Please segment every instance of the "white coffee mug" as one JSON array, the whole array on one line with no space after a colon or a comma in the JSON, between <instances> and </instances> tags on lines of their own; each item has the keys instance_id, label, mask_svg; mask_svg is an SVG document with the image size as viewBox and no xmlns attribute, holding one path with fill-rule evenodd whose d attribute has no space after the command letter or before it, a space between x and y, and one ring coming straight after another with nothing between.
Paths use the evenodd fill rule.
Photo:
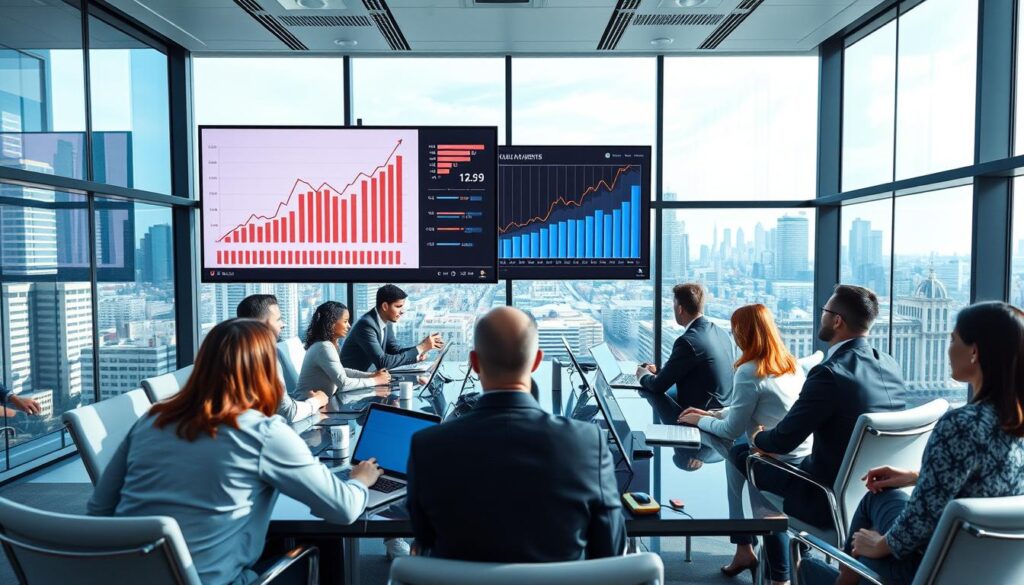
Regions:
<instances>
[{"instance_id":1,"label":"white coffee mug","mask_svg":"<svg viewBox=\"0 0 1024 585\"><path fill-rule=\"evenodd\" d=\"M413 390L413 382L409 381L404 381L399 383L400 391L400 399L407 400L412 398Z\"/></svg>"},{"instance_id":2,"label":"white coffee mug","mask_svg":"<svg viewBox=\"0 0 1024 585\"><path fill-rule=\"evenodd\" d=\"M348 425L338 425L334 426L330 426L331 449L344 451L349 448L350 440L350 431Z\"/></svg>"}]
</instances>

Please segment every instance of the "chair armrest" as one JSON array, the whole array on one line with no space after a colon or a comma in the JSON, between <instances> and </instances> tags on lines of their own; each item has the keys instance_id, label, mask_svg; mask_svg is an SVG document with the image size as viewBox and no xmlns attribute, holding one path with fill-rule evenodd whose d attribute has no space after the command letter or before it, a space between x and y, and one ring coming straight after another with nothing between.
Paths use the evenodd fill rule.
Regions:
<instances>
[{"instance_id":1,"label":"chair armrest","mask_svg":"<svg viewBox=\"0 0 1024 585\"><path fill-rule=\"evenodd\" d=\"M287 552L279 558L260 575L253 585L265 585L271 583L280 576L291 569L302 560L306 560L308 564L306 583L315 584L319 583L318 567L319 555L318 548L314 546L301 546Z\"/></svg>"},{"instance_id":2,"label":"chair armrest","mask_svg":"<svg viewBox=\"0 0 1024 585\"><path fill-rule=\"evenodd\" d=\"M792 465L765 454L752 452L747 459L747 477L753 487L758 488L753 467L758 463L769 466L782 471L821 490L827 499L832 517L833 524L839 539L839 543L846 541L846 529L839 515L839 509L837 499L831 487L825 485L801 469Z\"/></svg>"},{"instance_id":3,"label":"chair armrest","mask_svg":"<svg viewBox=\"0 0 1024 585\"><path fill-rule=\"evenodd\" d=\"M819 538L802 531L798 533L791 534L791 554L794 564L797 568L794 572L798 572L798 564L800 556L800 543L803 543L821 552L827 556L833 558L841 565L848 567L864 579L875 585L884 585L882 578L868 567L851 556Z\"/></svg>"}]
</instances>

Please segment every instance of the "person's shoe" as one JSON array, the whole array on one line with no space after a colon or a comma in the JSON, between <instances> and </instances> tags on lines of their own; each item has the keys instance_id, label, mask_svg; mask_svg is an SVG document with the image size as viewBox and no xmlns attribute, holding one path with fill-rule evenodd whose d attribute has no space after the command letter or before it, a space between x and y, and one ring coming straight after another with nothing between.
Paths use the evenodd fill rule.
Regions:
<instances>
[{"instance_id":1,"label":"person's shoe","mask_svg":"<svg viewBox=\"0 0 1024 585\"><path fill-rule=\"evenodd\" d=\"M759 563L755 558L753 561L743 564L732 564L720 567L720 571L727 577L735 577L745 571L749 570L756 581L756 573Z\"/></svg>"},{"instance_id":2,"label":"person's shoe","mask_svg":"<svg viewBox=\"0 0 1024 585\"><path fill-rule=\"evenodd\" d=\"M386 560L391 561L398 557L410 555L410 546L404 539L398 538L393 538L391 539L385 539L384 542L386 553Z\"/></svg>"}]
</instances>

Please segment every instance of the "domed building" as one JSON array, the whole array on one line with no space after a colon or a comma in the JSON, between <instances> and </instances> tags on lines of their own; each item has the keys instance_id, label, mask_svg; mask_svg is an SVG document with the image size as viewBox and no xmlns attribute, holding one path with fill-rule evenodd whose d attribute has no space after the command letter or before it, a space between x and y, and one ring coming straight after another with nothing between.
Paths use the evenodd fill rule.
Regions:
<instances>
[{"instance_id":1,"label":"domed building","mask_svg":"<svg viewBox=\"0 0 1024 585\"><path fill-rule=\"evenodd\" d=\"M895 301L895 317L915 322L915 338L901 336L894 340L894 357L902 364L905 381L914 394L922 394L921 398L945 395L953 383L950 379L950 370L947 355L949 336L954 326L954 314L957 309L955 300L951 299L944 284L937 278L934 270L930 270L928 277L921 281L912 296L900 298Z\"/></svg>"}]
</instances>

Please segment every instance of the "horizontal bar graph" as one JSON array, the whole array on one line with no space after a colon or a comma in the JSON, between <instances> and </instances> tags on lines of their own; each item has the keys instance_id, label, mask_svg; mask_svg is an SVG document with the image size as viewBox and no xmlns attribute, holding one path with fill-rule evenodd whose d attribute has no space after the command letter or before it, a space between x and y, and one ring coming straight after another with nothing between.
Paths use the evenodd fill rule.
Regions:
<instances>
[{"instance_id":1,"label":"horizontal bar graph","mask_svg":"<svg viewBox=\"0 0 1024 585\"><path fill-rule=\"evenodd\" d=\"M475 155L485 150L485 145L481 144L438 144L433 149L433 153L435 157L435 161L433 165L435 175L440 176L449 175L462 164L466 164L471 163Z\"/></svg>"}]
</instances>

